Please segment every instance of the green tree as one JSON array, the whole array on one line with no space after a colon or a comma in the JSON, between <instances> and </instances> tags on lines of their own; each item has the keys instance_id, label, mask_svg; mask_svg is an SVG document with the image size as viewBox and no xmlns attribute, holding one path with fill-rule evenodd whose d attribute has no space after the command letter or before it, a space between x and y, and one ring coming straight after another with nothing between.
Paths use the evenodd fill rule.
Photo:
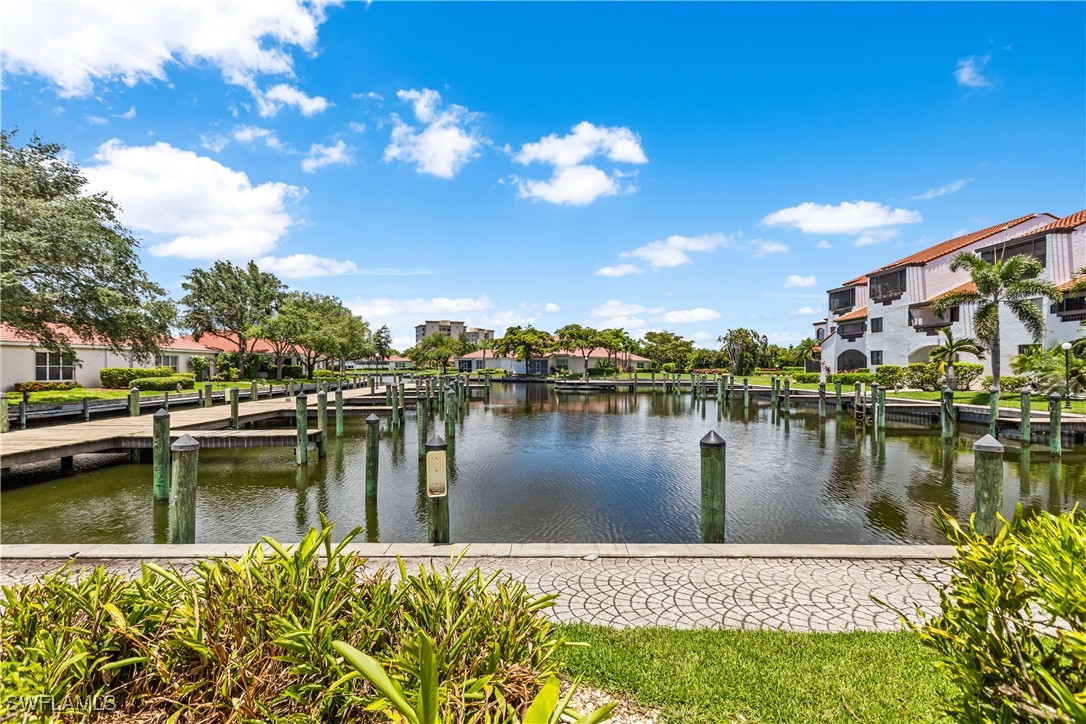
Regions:
<instances>
[{"instance_id":1,"label":"green tree","mask_svg":"<svg viewBox=\"0 0 1086 724\"><path fill-rule=\"evenodd\" d=\"M984 360L984 349L977 340L971 337L955 338L950 327L941 328L940 332L943 336L942 342L931 351L929 357L930 361L936 363L944 365L946 370L947 384L951 389L955 389L956 378L954 372L954 364L958 362L960 354L969 354L980 360Z\"/></svg>"},{"instance_id":2,"label":"green tree","mask_svg":"<svg viewBox=\"0 0 1086 724\"><path fill-rule=\"evenodd\" d=\"M527 327L514 326L507 328L505 335L501 338L496 340L494 348L497 353L506 356L511 356L516 360L525 362L526 373L530 371L531 360L546 353L552 349L555 343L552 335L528 325Z\"/></svg>"},{"instance_id":3,"label":"green tree","mask_svg":"<svg viewBox=\"0 0 1086 724\"><path fill-rule=\"evenodd\" d=\"M281 380L284 360L287 356L295 352L295 342L301 331L297 327L297 320L289 315L284 315L280 310L258 326L255 331L258 337L268 342L272 349L276 366L276 379ZM286 294L281 302L281 306L287 306L298 292L291 292Z\"/></svg>"},{"instance_id":4,"label":"green tree","mask_svg":"<svg viewBox=\"0 0 1086 724\"><path fill-rule=\"evenodd\" d=\"M586 377L589 366L589 359L591 354L601 343L601 333L592 327L587 327L577 324L568 324L556 330L555 334L558 344L566 350L579 352L582 357L584 373Z\"/></svg>"},{"instance_id":5,"label":"green tree","mask_svg":"<svg viewBox=\"0 0 1086 724\"><path fill-rule=\"evenodd\" d=\"M618 367L618 358L620 353L627 352L633 348L634 342L628 333L622 328L609 328L600 331L598 337L599 347L603 348L607 353L608 359L617 370Z\"/></svg>"},{"instance_id":6,"label":"green tree","mask_svg":"<svg viewBox=\"0 0 1086 724\"><path fill-rule=\"evenodd\" d=\"M986 344L991 355L993 386L998 392L1000 379L1000 310L1004 305L1022 323L1036 342L1040 342L1045 332L1045 316L1033 299L1045 296L1055 302L1062 300L1062 294L1052 283L1039 277L1045 268L1037 258L1026 255L1016 255L1006 259L1000 257L990 264L974 253L964 252L955 256L949 267L951 271L968 270L976 291L960 291L940 297L932 303L932 309L940 318L953 307L968 304L974 304L973 322L978 338Z\"/></svg>"},{"instance_id":7,"label":"green tree","mask_svg":"<svg viewBox=\"0 0 1086 724\"><path fill-rule=\"evenodd\" d=\"M274 314L282 299L285 286L271 273L261 272L255 262L251 261L245 266L236 266L229 261L215 261L211 269L192 269L181 284L186 293L181 302L186 309L181 324L191 329L195 340L209 334L217 335L236 344L239 370L243 373L246 368L246 358L251 352L259 336L259 328Z\"/></svg>"},{"instance_id":8,"label":"green tree","mask_svg":"<svg viewBox=\"0 0 1086 724\"><path fill-rule=\"evenodd\" d=\"M338 337L342 332L346 316L350 316L350 311L345 308L337 297L306 292L296 292L285 299L279 310L279 316L284 317L294 332L293 340L295 347L307 369L307 377L312 378L318 361L322 358L337 357L341 349Z\"/></svg>"},{"instance_id":9,"label":"green tree","mask_svg":"<svg viewBox=\"0 0 1086 724\"><path fill-rule=\"evenodd\" d=\"M460 341L442 333L436 332L425 336L416 348L424 360L434 363L439 365L444 375L450 359L462 355L462 346Z\"/></svg>"},{"instance_id":10,"label":"green tree","mask_svg":"<svg viewBox=\"0 0 1086 724\"><path fill-rule=\"evenodd\" d=\"M75 358L67 335L58 325L66 326L82 338L94 340L116 351L130 351L137 360L150 359L168 340L177 311L160 286L151 282L139 264L136 239L118 221L119 206L104 193L87 194L86 180L77 167L63 158L64 146L46 142L34 135L23 148L12 145L13 132L0 131L0 290L0 319L42 348Z\"/></svg>"},{"instance_id":11,"label":"green tree","mask_svg":"<svg viewBox=\"0 0 1086 724\"><path fill-rule=\"evenodd\" d=\"M806 338L795 346L790 348L784 356L795 366L804 367L807 361L815 361L817 358L817 354L814 349L819 346L818 342L812 338ZM781 366L773 364L768 366Z\"/></svg>"},{"instance_id":12,"label":"green tree","mask_svg":"<svg viewBox=\"0 0 1086 724\"><path fill-rule=\"evenodd\" d=\"M392 354L392 343L390 330L387 324L379 328L373 335L372 340L375 358L380 362L386 359Z\"/></svg>"},{"instance_id":13,"label":"green tree","mask_svg":"<svg viewBox=\"0 0 1086 724\"><path fill-rule=\"evenodd\" d=\"M767 338L753 330L742 328L730 330L724 335L717 338L733 375L749 375L754 372L768 345Z\"/></svg>"},{"instance_id":14,"label":"green tree","mask_svg":"<svg viewBox=\"0 0 1086 724\"><path fill-rule=\"evenodd\" d=\"M329 357L338 361L339 371L343 373L347 359L354 360L373 356L375 352L373 338L368 323L360 317L353 314L345 307L341 307L340 311L330 323L333 329L332 341L325 351Z\"/></svg>"},{"instance_id":15,"label":"green tree","mask_svg":"<svg viewBox=\"0 0 1086 724\"><path fill-rule=\"evenodd\" d=\"M678 335L667 330L658 331L652 331L645 333L642 346L645 355L652 360L657 368L669 363L685 366L694 348L693 342L685 340Z\"/></svg>"}]
</instances>

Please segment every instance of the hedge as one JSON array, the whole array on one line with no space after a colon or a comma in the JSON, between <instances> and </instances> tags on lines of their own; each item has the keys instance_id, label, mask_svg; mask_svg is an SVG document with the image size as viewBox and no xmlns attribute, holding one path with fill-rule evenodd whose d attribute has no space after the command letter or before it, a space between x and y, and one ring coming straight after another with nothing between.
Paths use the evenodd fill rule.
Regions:
<instances>
[{"instance_id":1,"label":"hedge","mask_svg":"<svg viewBox=\"0 0 1086 724\"><path fill-rule=\"evenodd\" d=\"M904 385L909 388L920 389L926 391L934 391L940 388L943 381L943 375L937 363L911 363L905 368L903 378Z\"/></svg>"},{"instance_id":2,"label":"hedge","mask_svg":"<svg viewBox=\"0 0 1086 724\"><path fill-rule=\"evenodd\" d=\"M868 371L862 372L852 372L840 373L833 376L833 381L839 381L844 385L853 385L858 382L868 384L875 382L875 374Z\"/></svg>"},{"instance_id":3,"label":"hedge","mask_svg":"<svg viewBox=\"0 0 1086 724\"><path fill-rule=\"evenodd\" d=\"M283 365L282 370L283 379L291 378L296 379L304 377L304 369L302 365Z\"/></svg>"},{"instance_id":4,"label":"hedge","mask_svg":"<svg viewBox=\"0 0 1086 724\"><path fill-rule=\"evenodd\" d=\"M183 389L193 389L195 385L195 376L192 374L177 374L168 376L139 378L131 381L131 386L137 388L142 391L176 391L178 384Z\"/></svg>"},{"instance_id":5,"label":"hedge","mask_svg":"<svg viewBox=\"0 0 1086 724\"><path fill-rule=\"evenodd\" d=\"M875 382L881 386L888 387L895 387L903 382L904 376L904 371L902 367L898 365L880 365L875 367L874 378Z\"/></svg>"},{"instance_id":6,"label":"hedge","mask_svg":"<svg viewBox=\"0 0 1086 724\"><path fill-rule=\"evenodd\" d=\"M1002 393L1015 393L1020 392L1032 383L1028 376L1004 375L1000 377L1000 389ZM986 390L990 390L994 380L992 375L986 375L983 380L983 385Z\"/></svg>"},{"instance_id":7,"label":"hedge","mask_svg":"<svg viewBox=\"0 0 1086 724\"><path fill-rule=\"evenodd\" d=\"M315 369L313 375L313 379L338 379L341 373L332 370L324 369Z\"/></svg>"},{"instance_id":8,"label":"hedge","mask_svg":"<svg viewBox=\"0 0 1086 724\"><path fill-rule=\"evenodd\" d=\"M955 377L955 389L962 391L969 390L977 379L983 374L984 366L979 363L956 362L953 366Z\"/></svg>"},{"instance_id":9,"label":"hedge","mask_svg":"<svg viewBox=\"0 0 1086 724\"><path fill-rule=\"evenodd\" d=\"M13 384L12 389L17 392L61 391L74 389L84 387L80 383L72 381L27 381Z\"/></svg>"},{"instance_id":10,"label":"hedge","mask_svg":"<svg viewBox=\"0 0 1086 724\"><path fill-rule=\"evenodd\" d=\"M100 372L100 377L103 387L113 389L123 389L131 387L134 380L172 376L176 374L170 367L155 367L153 368L103 368Z\"/></svg>"},{"instance_id":11,"label":"hedge","mask_svg":"<svg viewBox=\"0 0 1086 724\"><path fill-rule=\"evenodd\" d=\"M820 382L820 373L809 372L802 372L794 374L795 381L799 383L816 383ZM831 380L833 376L827 376L827 381Z\"/></svg>"}]
</instances>

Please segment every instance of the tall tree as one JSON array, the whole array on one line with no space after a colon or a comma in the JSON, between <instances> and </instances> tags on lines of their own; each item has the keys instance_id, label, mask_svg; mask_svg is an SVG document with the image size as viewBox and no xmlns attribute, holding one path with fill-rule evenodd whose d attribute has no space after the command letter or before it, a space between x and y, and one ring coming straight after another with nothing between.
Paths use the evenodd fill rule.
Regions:
<instances>
[{"instance_id":1,"label":"tall tree","mask_svg":"<svg viewBox=\"0 0 1086 724\"><path fill-rule=\"evenodd\" d=\"M276 366L276 379L281 381L284 359L295 349L294 340L299 334L293 327L291 319L280 314L276 314L255 328L255 332L258 337L265 340L272 348Z\"/></svg>"},{"instance_id":2,"label":"tall tree","mask_svg":"<svg viewBox=\"0 0 1086 724\"><path fill-rule=\"evenodd\" d=\"M312 379L317 362L322 358L338 356L338 336L341 332L340 326L350 314L337 297L306 292L299 292L288 296L279 311L280 316L286 317L296 332L294 340L297 350L307 369L307 376Z\"/></svg>"},{"instance_id":3,"label":"tall tree","mask_svg":"<svg viewBox=\"0 0 1086 724\"><path fill-rule=\"evenodd\" d=\"M387 324L379 328L373 335L373 345L375 357L379 362L389 358L392 347L392 342L390 330Z\"/></svg>"},{"instance_id":4,"label":"tall tree","mask_svg":"<svg viewBox=\"0 0 1086 724\"><path fill-rule=\"evenodd\" d=\"M1040 343L1045 331L1045 316L1033 299L1039 297L1046 297L1057 303L1063 295L1051 282L1040 278L1045 266L1033 256L1019 255L996 259L994 263L988 263L974 253L966 252L956 255L949 266L951 271L968 270L977 291L962 291L940 297L932 303L932 309L940 318L953 307L966 304L974 304L973 321L977 335L987 346L991 355L993 386L997 392L1000 388L1001 357L1000 340L1000 308L1006 306L1013 316L1020 320L1036 342Z\"/></svg>"},{"instance_id":5,"label":"tall tree","mask_svg":"<svg viewBox=\"0 0 1086 724\"><path fill-rule=\"evenodd\" d=\"M566 350L579 352L583 359L583 366L586 377L589 367L588 362L591 354L600 344L600 334L596 329L576 324L568 324L556 330L555 335L560 346Z\"/></svg>"},{"instance_id":6,"label":"tall tree","mask_svg":"<svg viewBox=\"0 0 1086 724\"><path fill-rule=\"evenodd\" d=\"M643 347L645 355L651 359L657 367L668 364L684 365L693 351L694 347L693 342L682 338L678 335L667 330L646 332L644 336Z\"/></svg>"},{"instance_id":7,"label":"tall tree","mask_svg":"<svg viewBox=\"0 0 1086 724\"><path fill-rule=\"evenodd\" d=\"M730 330L718 339L733 375L749 375L753 373L768 346L767 338L753 330L742 328Z\"/></svg>"},{"instance_id":8,"label":"tall tree","mask_svg":"<svg viewBox=\"0 0 1086 724\"><path fill-rule=\"evenodd\" d=\"M450 359L461 355L462 347L460 341L442 333L436 332L425 337L416 348L421 355L423 359L439 365L443 374L446 370Z\"/></svg>"},{"instance_id":9,"label":"tall tree","mask_svg":"<svg viewBox=\"0 0 1086 724\"><path fill-rule=\"evenodd\" d=\"M618 367L618 355L622 352L630 350L634 344L633 340L627 332L621 328L609 328L600 331L598 337L599 346L605 350L608 356L608 359L617 370Z\"/></svg>"},{"instance_id":10,"label":"tall tree","mask_svg":"<svg viewBox=\"0 0 1086 724\"><path fill-rule=\"evenodd\" d=\"M267 322L276 311L282 299L285 286L273 274L261 271L253 260L245 266L236 266L229 261L215 261L211 269L194 269L187 274L181 286L187 292L181 301L186 310L181 323L192 330L194 339L198 340L205 335L217 335L234 343L237 349L239 371L243 374L246 367L246 358L251 352L259 336L259 326Z\"/></svg>"},{"instance_id":11,"label":"tall tree","mask_svg":"<svg viewBox=\"0 0 1086 724\"><path fill-rule=\"evenodd\" d=\"M950 327L941 328L940 332L943 336L943 341L930 352L929 359L933 362L944 365L946 370L947 385L953 390L956 386L956 379L953 366L959 361L960 354L969 354L980 360L984 360L984 349L977 340L971 337L955 338Z\"/></svg>"},{"instance_id":12,"label":"tall tree","mask_svg":"<svg viewBox=\"0 0 1086 724\"><path fill-rule=\"evenodd\" d=\"M344 306L338 315L331 323L334 328L333 342L327 351L329 356L338 360L340 373L345 370L345 364L348 359L354 360L374 356L375 350L373 339L368 323L360 317L353 314Z\"/></svg>"},{"instance_id":13,"label":"tall tree","mask_svg":"<svg viewBox=\"0 0 1086 724\"><path fill-rule=\"evenodd\" d=\"M0 131L0 286L0 319L42 348L75 358L67 334L57 326L64 325L81 337L95 341L117 351L129 351L140 361L152 357L168 340L177 311L160 286L151 282L140 266L136 250L139 242L118 221L119 206L104 193L89 194L79 168L63 157L64 146L46 142L34 135L23 148L12 145L13 132Z\"/></svg>"},{"instance_id":14,"label":"tall tree","mask_svg":"<svg viewBox=\"0 0 1086 724\"><path fill-rule=\"evenodd\" d=\"M532 325L525 327L515 326L507 328L504 336L495 341L494 351L504 356L512 356L516 360L525 362L525 373L529 373L532 359L548 352L555 344L553 336L546 332L535 329Z\"/></svg>"}]
</instances>

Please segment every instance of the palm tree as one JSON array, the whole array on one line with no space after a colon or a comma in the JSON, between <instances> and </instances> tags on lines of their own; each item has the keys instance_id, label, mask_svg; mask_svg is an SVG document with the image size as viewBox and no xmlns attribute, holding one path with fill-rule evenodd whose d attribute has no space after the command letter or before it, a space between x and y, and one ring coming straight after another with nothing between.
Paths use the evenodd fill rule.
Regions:
<instances>
[{"instance_id":1,"label":"palm tree","mask_svg":"<svg viewBox=\"0 0 1086 724\"><path fill-rule=\"evenodd\" d=\"M968 270L976 291L960 291L941 297L932 303L932 310L940 316L953 307L966 304L975 304L973 320L977 335L987 346L991 355L993 387L998 395L1000 376L1000 308L1005 305L1017 319L1021 321L1035 341L1039 343L1045 332L1045 316L1033 300L1038 297L1047 297L1056 303L1062 299L1062 293L1050 282L1039 277L1045 268L1037 258L1027 255L1016 255L1006 259L998 258L991 264L972 252L963 252L954 257L949 267L951 271Z\"/></svg>"},{"instance_id":2,"label":"palm tree","mask_svg":"<svg viewBox=\"0 0 1086 724\"><path fill-rule=\"evenodd\" d=\"M954 364L959 361L959 354L971 354L979 360L985 359L983 348L977 340L971 337L955 339L950 327L946 327L940 330L944 337L943 342L931 351L929 359L933 362L945 364L947 384L951 389L955 388Z\"/></svg>"}]
</instances>

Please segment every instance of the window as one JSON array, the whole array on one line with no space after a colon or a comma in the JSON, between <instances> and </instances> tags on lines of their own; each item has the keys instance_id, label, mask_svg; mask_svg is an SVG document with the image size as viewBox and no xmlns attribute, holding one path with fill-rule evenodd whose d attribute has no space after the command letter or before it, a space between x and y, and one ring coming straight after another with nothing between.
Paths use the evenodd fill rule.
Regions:
<instances>
[{"instance_id":1,"label":"window","mask_svg":"<svg viewBox=\"0 0 1086 724\"><path fill-rule=\"evenodd\" d=\"M831 292L829 298L829 307L831 312L833 312L850 309L855 305L855 288L849 288L847 289Z\"/></svg>"},{"instance_id":2,"label":"window","mask_svg":"<svg viewBox=\"0 0 1086 724\"><path fill-rule=\"evenodd\" d=\"M869 321L871 326L870 328L872 333L878 333L883 331L883 318L873 318Z\"/></svg>"},{"instance_id":3,"label":"window","mask_svg":"<svg viewBox=\"0 0 1086 724\"><path fill-rule=\"evenodd\" d=\"M840 325L837 330L839 336L850 341L863 336L866 331L866 323L860 321L858 322L847 322Z\"/></svg>"},{"instance_id":4,"label":"window","mask_svg":"<svg viewBox=\"0 0 1086 724\"><path fill-rule=\"evenodd\" d=\"M955 306L950 309L950 320L952 323L960 321L960 306Z\"/></svg>"},{"instance_id":5,"label":"window","mask_svg":"<svg viewBox=\"0 0 1086 724\"><path fill-rule=\"evenodd\" d=\"M997 258L1007 259L1017 255L1027 255L1038 259L1045 266L1047 259L1047 246L1046 237L1037 239L1011 243L1000 244L980 252L981 258L989 264L994 263Z\"/></svg>"},{"instance_id":6,"label":"window","mask_svg":"<svg viewBox=\"0 0 1086 724\"><path fill-rule=\"evenodd\" d=\"M557 358L556 361L556 368L560 370L568 371L569 367L569 360L566 358Z\"/></svg>"},{"instance_id":7,"label":"window","mask_svg":"<svg viewBox=\"0 0 1086 724\"><path fill-rule=\"evenodd\" d=\"M179 355L158 355L155 359L155 365L162 367L170 367L175 373L179 371Z\"/></svg>"},{"instance_id":8,"label":"window","mask_svg":"<svg viewBox=\"0 0 1086 724\"><path fill-rule=\"evenodd\" d=\"M475 365L476 370L481 370L485 368L485 361L483 360L476 360Z\"/></svg>"},{"instance_id":9,"label":"window","mask_svg":"<svg viewBox=\"0 0 1086 724\"><path fill-rule=\"evenodd\" d=\"M822 328L818 328L817 330L816 328L816 338L819 342L823 340L825 336L825 332Z\"/></svg>"},{"instance_id":10,"label":"window","mask_svg":"<svg viewBox=\"0 0 1086 724\"><path fill-rule=\"evenodd\" d=\"M74 381L74 372L72 358L49 352L37 352L35 362L35 381Z\"/></svg>"},{"instance_id":11,"label":"window","mask_svg":"<svg viewBox=\"0 0 1086 724\"><path fill-rule=\"evenodd\" d=\"M876 366L883 365L883 351L879 350L874 350L876 351L871 351L871 365Z\"/></svg>"},{"instance_id":12,"label":"window","mask_svg":"<svg viewBox=\"0 0 1086 724\"><path fill-rule=\"evenodd\" d=\"M870 296L873 301L898 299L903 294L906 288L906 269L902 269L870 278Z\"/></svg>"}]
</instances>

